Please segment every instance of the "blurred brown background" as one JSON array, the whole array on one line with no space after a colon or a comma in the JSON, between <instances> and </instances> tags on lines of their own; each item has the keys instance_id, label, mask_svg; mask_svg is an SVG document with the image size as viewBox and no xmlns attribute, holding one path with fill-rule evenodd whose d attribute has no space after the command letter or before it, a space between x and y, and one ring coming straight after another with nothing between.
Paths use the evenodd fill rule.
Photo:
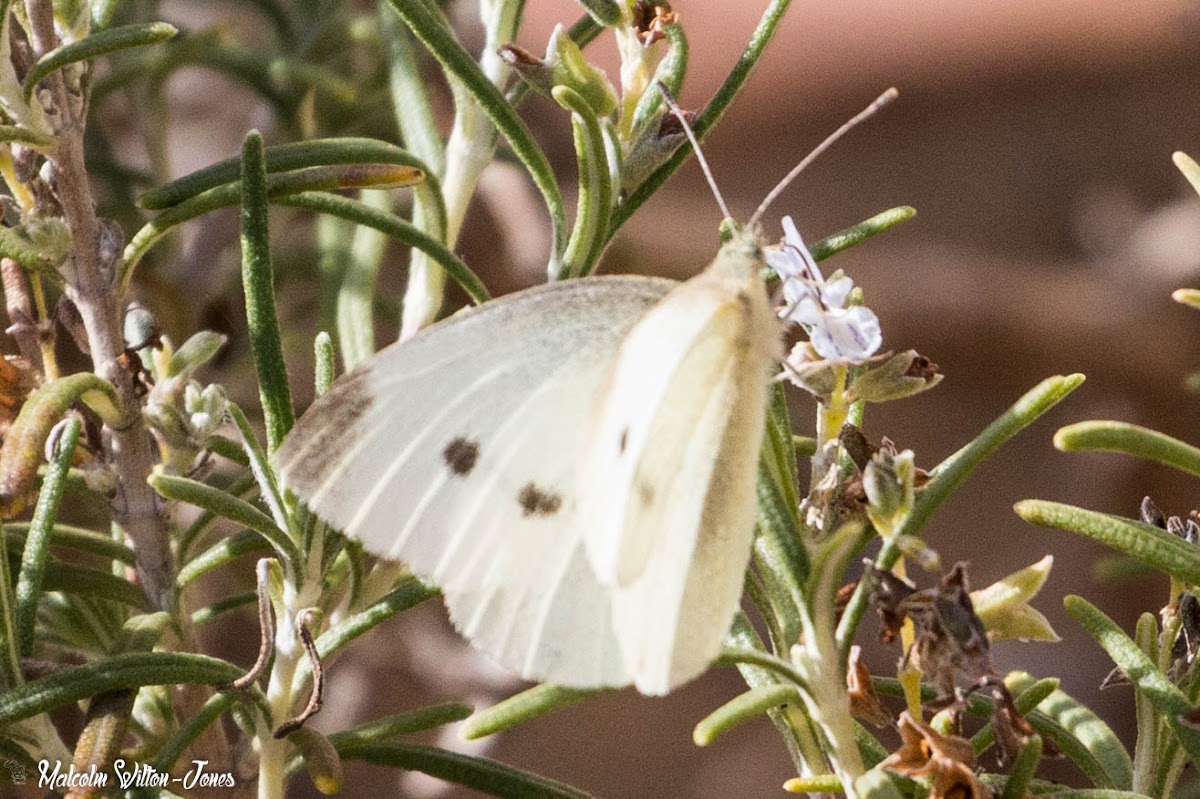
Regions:
<instances>
[{"instance_id":1,"label":"blurred brown background","mask_svg":"<svg viewBox=\"0 0 1200 799\"><path fill-rule=\"evenodd\" d=\"M1166 598L1166 580L1104 584L1091 577L1100 546L1025 525L1010 511L1014 501L1039 496L1132 516L1145 493L1173 514L1199 505L1193 481L1116 456L1058 454L1049 441L1057 426L1086 418L1120 418L1196 441L1195 398L1183 389L1184 376L1200 362L1200 317L1169 301L1171 289L1200 282L1200 204L1169 161L1173 149L1200 151L1200 8L1193 0L926 2L808 0L795 3L755 77L706 145L707 155L735 214L745 217L780 176L829 132L891 84L900 88L901 100L835 147L790 188L770 218L791 213L811 241L897 204L917 207L915 220L832 261L855 278L882 321L886 348L916 348L940 364L947 378L935 391L869 412L866 432L916 450L919 464L929 468L967 441L1015 398L1049 374L1083 371L1089 381L1066 402L980 469L926 529L946 563L969 559L977 588L1053 552L1056 567L1038 603L1065 640L1059 645L1006 643L995 648L999 666L1064 677L1064 687L1129 734L1132 699L1128 689L1096 690L1109 668L1100 650L1060 609L1063 593L1086 594L1130 629L1140 611L1157 611ZM703 751L691 745L691 726L742 686L735 672L723 669L660 701L625 693L601 697L503 735L487 753L613 799L776 796L790 769L781 741L767 721L743 727ZM436 607L424 607L371 634L332 670L321 726L328 729L439 698L487 702L516 686L471 653L447 629ZM715 251L719 213L694 165L687 166L626 226L603 268L693 275ZM522 183L500 169L487 177L460 248L495 290L538 281L545 252L544 217ZM692 69L680 102L697 108L710 96L745 42L766 1L678 0L674 6L690 36ZM233 153L245 129L267 118L254 104L235 102L206 76L178 88L180 130L171 161L179 174ZM350 796L467 796L422 779L365 769L351 776ZM532 103L528 115L565 176L575 170L565 120L559 108ZM530 0L521 43L537 53L555 23L576 19L577 5ZM616 75L611 39L604 37L588 50ZM899 653L879 651L871 662L886 670ZM213 640L235 659L251 651ZM1054 776L1073 781L1079 776L1064 766ZM218 249L219 238L191 246Z\"/></svg>"}]
</instances>

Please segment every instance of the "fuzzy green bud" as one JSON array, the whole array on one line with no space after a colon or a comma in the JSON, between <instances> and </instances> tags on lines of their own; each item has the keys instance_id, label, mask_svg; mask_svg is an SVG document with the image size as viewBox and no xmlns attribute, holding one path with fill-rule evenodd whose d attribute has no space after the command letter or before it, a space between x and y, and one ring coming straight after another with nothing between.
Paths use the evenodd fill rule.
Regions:
<instances>
[{"instance_id":1,"label":"fuzzy green bud","mask_svg":"<svg viewBox=\"0 0 1200 799\"><path fill-rule=\"evenodd\" d=\"M912 506L914 491L914 454L909 449L895 455L884 448L874 456L863 471L863 484L869 503L868 513L876 529L889 529L894 526L891 521L905 515Z\"/></svg>"},{"instance_id":2,"label":"fuzzy green bud","mask_svg":"<svg viewBox=\"0 0 1200 799\"><path fill-rule=\"evenodd\" d=\"M850 391L852 400L861 400L869 402L882 402L911 396L924 391L938 384L942 378L937 366L913 349L889 357L880 365L867 371L855 380Z\"/></svg>"},{"instance_id":3,"label":"fuzzy green bud","mask_svg":"<svg viewBox=\"0 0 1200 799\"><path fill-rule=\"evenodd\" d=\"M568 36L563 27L559 24L552 33L545 57L540 59L520 47L509 45L500 48L499 55L508 64L535 90L544 96L551 97L554 87L566 86L579 95L598 117L607 117L616 109L617 103L616 91L603 71L588 62L579 46Z\"/></svg>"},{"instance_id":4,"label":"fuzzy green bud","mask_svg":"<svg viewBox=\"0 0 1200 799\"><path fill-rule=\"evenodd\" d=\"M211 331L200 331L187 339L171 356L167 366L166 373L167 377L188 373L210 361L219 351L227 341L227 336Z\"/></svg>"}]
</instances>

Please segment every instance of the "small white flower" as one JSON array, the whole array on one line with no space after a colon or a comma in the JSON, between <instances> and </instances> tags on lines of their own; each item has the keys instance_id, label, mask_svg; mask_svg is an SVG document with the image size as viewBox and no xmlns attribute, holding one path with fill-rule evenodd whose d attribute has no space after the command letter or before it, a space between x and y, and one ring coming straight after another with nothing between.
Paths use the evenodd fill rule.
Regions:
<instances>
[{"instance_id":1,"label":"small white flower","mask_svg":"<svg viewBox=\"0 0 1200 799\"><path fill-rule=\"evenodd\" d=\"M202 443L222 425L227 414L228 402L222 386L215 384L202 387L197 381L189 381L185 389L184 408L191 426L193 439Z\"/></svg>"},{"instance_id":2,"label":"small white flower","mask_svg":"<svg viewBox=\"0 0 1200 799\"><path fill-rule=\"evenodd\" d=\"M767 263L780 275L786 305L780 311L781 318L800 324L808 332L811 345L819 355L828 360L855 362L865 361L881 347L882 337L878 317L865 306L845 306L854 285L853 281L839 270L826 281L803 241L791 217L784 217L782 221L785 233L783 243L766 251Z\"/></svg>"}]
</instances>

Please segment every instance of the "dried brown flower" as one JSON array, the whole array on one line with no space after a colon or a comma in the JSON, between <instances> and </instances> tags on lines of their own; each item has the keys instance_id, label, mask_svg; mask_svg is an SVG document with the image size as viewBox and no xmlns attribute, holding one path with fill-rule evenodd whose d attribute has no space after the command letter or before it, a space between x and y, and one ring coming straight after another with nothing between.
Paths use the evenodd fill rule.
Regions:
<instances>
[{"instance_id":1,"label":"dried brown flower","mask_svg":"<svg viewBox=\"0 0 1200 799\"><path fill-rule=\"evenodd\" d=\"M899 730L902 742L899 748L881 763L880 767L908 777L932 776L932 785L928 799L988 799L990 793L974 774L976 760L974 750L969 740L953 735L942 735L924 723L915 721L906 710L899 718Z\"/></svg>"},{"instance_id":2,"label":"dried brown flower","mask_svg":"<svg viewBox=\"0 0 1200 799\"><path fill-rule=\"evenodd\" d=\"M971 603L965 563L959 562L947 573L936 588L918 590L908 581L879 570L874 571L877 587L873 595L873 601L883 622L880 639L886 643L893 640L907 618L913 622L915 641L906 657L939 690L935 704L945 706L959 699L955 680L960 674L976 684L985 677L994 673L990 656L990 648L986 632Z\"/></svg>"},{"instance_id":3,"label":"dried brown flower","mask_svg":"<svg viewBox=\"0 0 1200 799\"><path fill-rule=\"evenodd\" d=\"M633 27L645 48L666 37L665 28L678 22L678 14L672 11L669 3L652 4L644 0L640 0L633 5Z\"/></svg>"}]
</instances>

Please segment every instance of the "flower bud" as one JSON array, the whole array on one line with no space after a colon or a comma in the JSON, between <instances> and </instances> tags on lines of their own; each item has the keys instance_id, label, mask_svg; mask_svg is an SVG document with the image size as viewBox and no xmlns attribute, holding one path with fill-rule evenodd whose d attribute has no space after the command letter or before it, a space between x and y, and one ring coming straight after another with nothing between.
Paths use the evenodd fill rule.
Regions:
<instances>
[{"instance_id":1,"label":"flower bud","mask_svg":"<svg viewBox=\"0 0 1200 799\"><path fill-rule=\"evenodd\" d=\"M66 262L71 252L71 236L65 222L57 217L39 217L27 220L22 230L31 249L51 264L62 264Z\"/></svg>"},{"instance_id":2,"label":"flower bud","mask_svg":"<svg viewBox=\"0 0 1200 799\"><path fill-rule=\"evenodd\" d=\"M882 521L884 527L891 527L886 522L906 514L912 505L914 493L914 454L910 449L897 454L886 447L874 455L863 472L863 485L869 502L868 513L878 530Z\"/></svg>"},{"instance_id":3,"label":"flower bud","mask_svg":"<svg viewBox=\"0 0 1200 799\"><path fill-rule=\"evenodd\" d=\"M601 117L610 115L617 107L616 92L603 71L588 62L577 44L568 35L560 24L551 35L546 55L542 60L516 45L506 45L499 49L499 56L509 65L534 89L549 98L554 87L564 85L580 95L597 116Z\"/></svg>"},{"instance_id":4,"label":"flower bud","mask_svg":"<svg viewBox=\"0 0 1200 799\"><path fill-rule=\"evenodd\" d=\"M616 91L603 71L589 63L579 47L566 33L562 25L558 25L552 35L546 59L552 70L554 85L565 85L583 97L599 118L613 113L617 106Z\"/></svg>"},{"instance_id":5,"label":"flower bud","mask_svg":"<svg viewBox=\"0 0 1200 799\"><path fill-rule=\"evenodd\" d=\"M682 125L673 113L661 113L657 123L647 124L637 130L621 165L621 189L626 192L633 191L655 170L669 159L672 154L687 140ZM690 125L695 116L694 112L683 112Z\"/></svg>"},{"instance_id":6,"label":"flower bud","mask_svg":"<svg viewBox=\"0 0 1200 799\"><path fill-rule=\"evenodd\" d=\"M340 757L333 745L326 736L309 727L305 726L297 729L288 735L288 740L294 744L300 752L313 785L323 794L332 795L340 792L344 777L343 769Z\"/></svg>"},{"instance_id":7,"label":"flower bud","mask_svg":"<svg viewBox=\"0 0 1200 799\"><path fill-rule=\"evenodd\" d=\"M499 48L498 55L507 64L534 90L545 97L549 97L554 84L553 77L553 71L549 64L523 48L513 44L508 44Z\"/></svg>"},{"instance_id":8,"label":"flower bud","mask_svg":"<svg viewBox=\"0 0 1200 799\"><path fill-rule=\"evenodd\" d=\"M924 540L917 536L907 535L897 535L894 540L897 546L904 557L916 562L925 572L939 572L942 568L939 553L930 547Z\"/></svg>"},{"instance_id":9,"label":"flower bud","mask_svg":"<svg viewBox=\"0 0 1200 799\"><path fill-rule=\"evenodd\" d=\"M810 342L804 341L796 344L784 363L786 376L793 384L807 391L824 404L828 404L837 384L837 372L840 367L837 363L825 359L814 350Z\"/></svg>"},{"instance_id":10,"label":"flower bud","mask_svg":"<svg viewBox=\"0 0 1200 799\"><path fill-rule=\"evenodd\" d=\"M193 440L203 442L224 422L228 405L226 394L221 386L215 384L202 387L196 381L190 381L185 388L184 405L192 431Z\"/></svg>"},{"instance_id":11,"label":"flower bud","mask_svg":"<svg viewBox=\"0 0 1200 799\"><path fill-rule=\"evenodd\" d=\"M889 357L883 364L864 373L855 380L850 390L853 399L871 402L882 402L911 396L924 391L938 384L943 376L938 371L938 366L914 350L909 350Z\"/></svg>"},{"instance_id":12,"label":"flower bud","mask_svg":"<svg viewBox=\"0 0 1200 799\"><path fill-rule=\"evenodd\" d=\"M126 348L142 349L148 343L158 339L160 332L156 319L150 311L140 305L134 304L129 307L125 315L123 323L123 335Z\"/></svg>"},{"instance_id":13,"label":"flower bud","mask_svg":"<svg viewBox=\"0 0 1200 799\"><path fill-rule=\"evenodd\" d=\"M195 333L184 342L171 356L166 369L166 375L171 376L187 374L208 362L216 355L227 340L227 336L206 330Z\"/></svg>"}]
</instances>

